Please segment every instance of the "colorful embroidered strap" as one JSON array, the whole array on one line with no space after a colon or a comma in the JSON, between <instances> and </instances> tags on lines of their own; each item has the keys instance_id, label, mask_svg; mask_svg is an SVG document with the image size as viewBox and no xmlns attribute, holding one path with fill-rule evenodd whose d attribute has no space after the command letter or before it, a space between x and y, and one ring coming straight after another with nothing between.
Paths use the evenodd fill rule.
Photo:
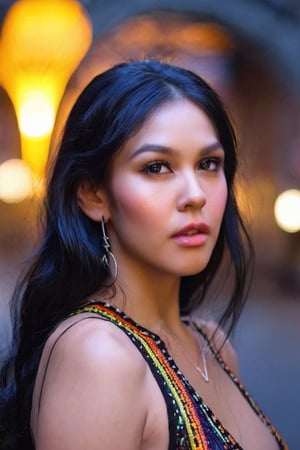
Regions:
<instances>
[{"instance_id":1,"label":"colorful embroidered strap","mask_svg":"<svg viewBox=\"0 0 300 450\"><path fill-rule=\"evenodd\" d=\"M288 450L287 446L280 435L276 429L272 424L268 418L262 411L259 406L255 401L239 378L232 372L225 362L221 356L215 349L206 336L202 329L195 323L193 324L198 331L206 340L211 351L217 360L220 365L232 380L238 388L251 407L253 409L260 419L270 430L273 435L278 443L280 450Z\"/></svg>"},{"instance_id":2,"label":"colorful embroidered strap","mask_svg":"<svg viewBox=\"0 0 300 450\"><path fill-rule=\"evenodd\" d=\"M100 302L93 302L75 311L73 315L85 312L95 313L114 324L124 331L141 353L148 364L160 388L166 402L169 422L169 450L243 450L203 401L180 371L172 358L168 353L166 347L159 336L140 326L118 309L108 304ZM229 369L221 357L216 355L218 361L244 395L254 410L273 433L281 450L288 450L279 435L252 399L240 382ZM197 327L199 331L207 341L207 336ZM212 352L216 354L215 350L211 347Z\"/></svg>"}]
</instances>

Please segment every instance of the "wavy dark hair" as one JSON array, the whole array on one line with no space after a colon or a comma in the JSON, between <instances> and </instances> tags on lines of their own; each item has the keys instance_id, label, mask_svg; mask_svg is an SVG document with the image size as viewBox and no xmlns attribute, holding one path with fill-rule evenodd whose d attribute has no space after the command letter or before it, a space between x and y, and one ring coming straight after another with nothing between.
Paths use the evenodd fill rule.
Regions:
<instances>
[{"instance_id":1,"label":"wavy dark hair","mask_svg":"<svg viewBox=\"0 0 300 450\"><path fill-rule=\"evenodd\" d=\"M182 313L189 313L204 302L208 289L221 266L225 253L229 255L234 274L232 292L220 321L230 332L239 317L244 303L249 272L248 256L251 243L238 211L234 190L234 181L237 165L235 133L222 103L218 96L203 79L190 71L154 60L146 61L136 61L120 64L95 77L83 91L74 105L68 118L48 184L45 200L45 214L43 239L31 266L17 288L13 303L13 341L12 354L2 371L2 417L6 417L7 424L2 421L2 429L12 423L12 448L26 449L34 448L31 438L29 421L33 388L41 353L46 340L56 325L90 296L103 288L107 274L102 265L103 246L99 237L99 224L89 219L78 206L76 193L80 184L87 180L97 185L106 186L109 181L110 168L113 156L158 108L167 103L183 98L188 99L205 112L213 125L219 140L225 152L225 174L228 190L227 203L219 236L211 258L206 268L199 274L182 278L180 293L180 307Z\"/></svg>"}]
</instances>

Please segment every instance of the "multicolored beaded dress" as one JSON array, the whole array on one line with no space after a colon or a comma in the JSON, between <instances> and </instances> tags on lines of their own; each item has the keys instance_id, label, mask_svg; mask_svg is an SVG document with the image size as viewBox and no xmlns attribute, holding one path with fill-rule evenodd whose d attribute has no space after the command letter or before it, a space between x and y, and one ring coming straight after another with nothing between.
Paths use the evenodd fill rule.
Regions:
<instances>
[{"instance_id":1,"label":"multicolored beaded dress","mask_svg":"<svg viewBox=\"0 0 300 450\"><path fill-rule=\"evenodd\" d=\"M225 428L179 370L160 337L137 324L120 310L108 304L99 301L91 303L79 309L72 316L85 312L95 313L114 324L125 333L140 352L149 366L153 375L157 382L167 405L169 428L169 450L242 450L242 448ZM208 338L200 327L195 323L197 330L207 341L218 362L244 396L258 416L274 436L280 450L289 450L278 433L240 382L226 364L222 358L209 343Z\"/></svg>"}]
</instances>

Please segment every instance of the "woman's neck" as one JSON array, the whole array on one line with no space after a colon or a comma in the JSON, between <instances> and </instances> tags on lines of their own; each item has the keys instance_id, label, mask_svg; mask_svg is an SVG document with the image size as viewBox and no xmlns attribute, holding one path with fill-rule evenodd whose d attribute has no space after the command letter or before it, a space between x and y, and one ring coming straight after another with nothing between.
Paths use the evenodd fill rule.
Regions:
<instances>
[{"instance_id":1,"label":"woman's neck","mask_svg":"<svg viewBox=\"0 0 300 450\"><path fill-rule=\"evenodd\" d=\"M168 329L176 329L180 324L179 297L180 281L180 277L176 277L167 275L142 271L137 272L124 273L124 271L120 271L116 285L116 295L109 301L114 305L118 307L134 320L146 328L153 330L160 324L164 324Z\"/></svg>"}]
</instances>

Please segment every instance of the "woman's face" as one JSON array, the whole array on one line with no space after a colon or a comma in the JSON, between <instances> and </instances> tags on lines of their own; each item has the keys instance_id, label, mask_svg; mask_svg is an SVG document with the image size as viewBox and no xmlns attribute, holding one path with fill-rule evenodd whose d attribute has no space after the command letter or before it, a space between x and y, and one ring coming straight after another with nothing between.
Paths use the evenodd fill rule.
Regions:
<instances>
[{"instance_id":1,"label":"woman's face","mask_svg":"<svg viewBox=\"0 0 300 450\"><path fill-rule=\"evenodd\" d=\"M154 112L137 134L133 136L115 158L111 172L109 218L107 225L113 252L120 266L139 271L158 271L159 275L166 274L177 276L191 275L200 272L206 267L216 243L224 212L227 196L227 187L223 168L224 162L224 151L219 142L211 122L202 110L187 100L181 99L164 105Z\"/></svg>"}]
</instances>

